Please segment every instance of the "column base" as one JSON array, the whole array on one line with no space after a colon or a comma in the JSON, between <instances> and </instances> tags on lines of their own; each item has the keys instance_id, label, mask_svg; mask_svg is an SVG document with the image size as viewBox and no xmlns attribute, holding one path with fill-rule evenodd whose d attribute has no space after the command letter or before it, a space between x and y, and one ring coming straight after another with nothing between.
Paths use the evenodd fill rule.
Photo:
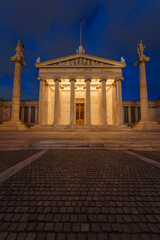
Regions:
<instances>
[{"instance_id":1,"label":"column base","mask_svg":"<svg viewBox=\"0 0 160 240\"><path fill-rule=\"evenodd\" d=\"M0 125L0 131L1 131L5 130L4 131L8 130L8 131L12 130L10 131L14 130L12 131L16 130L14 131L22 130L26 130L29 128L19 120L18 121L14 121L10 120L11 121L4 122L1 124Z\"/></svg>"},{"instance_id":2,"label":"column base","mask_svg":"<svg viewBox=\"0 0 160 240\"><path fill-rule=\"evenodd\" d=\"M138 130L160 130L160 126L157 122L147 121L142 121L138 122L138 123L134 125L133 129Z\"/></svg>"},{"instance_id":3,"label":"column base","mask_svg":"<svg viewBox=\"0 0 160 240\"><path fill-rule=\"evenodd\" d=\"M129 128L131 127L127 124L122 123L118 123L114 126L116 126L120 128Z\"/></svg>"},{"instance_id":4,"label":"column base","mask_svg":"<svg viewBox=\"0 0 160 240\"><path fill-rule=\"evenodd\" d=\"M69 128L75 128L76 126L76 124L74 124L70 123L69 126Z\"/></svg>"}]
</instances>

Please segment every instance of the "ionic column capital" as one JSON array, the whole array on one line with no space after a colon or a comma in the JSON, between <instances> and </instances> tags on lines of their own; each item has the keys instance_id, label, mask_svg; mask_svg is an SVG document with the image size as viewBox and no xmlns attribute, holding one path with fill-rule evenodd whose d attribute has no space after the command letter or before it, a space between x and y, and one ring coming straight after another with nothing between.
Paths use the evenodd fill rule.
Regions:
<instances>
[{"instance_id":1,"label":"ionic column capital","mask_svg":"<svg viewBox=\"0 0 160 240\"><path fill-rule=\"evenodd\" d=\"M85 80L85 82L90 81L90 83L92 78L90 77L86 77Z\"/></svg>"},{"instance_id":2,"label":"ionic column capital","mask_svg":"<svg viewBox=\"0 0 160 240\"><path fill-rule=\"evenodd\" d=\"M116 82L124 80L124 77L116 77L115 80Z\"/></svg>"},{"instance_id":3,"label":"ionic column capital","mask_svg":"<svg viewBox=\"0 0 160 240\"><path fill-rule=\"evenodd\" d=\"M54 79L54 82L59 81L57 82L61 82L61 79L57 77L57 78Z\"/></svg>"},{"instance_id":4,"label":"ionic column capital","mask_svg":"<svg viewBox=\"0 0 160 240\"><path fill-rule=\"evenodd\" d=\"M71 82L73 81L76 82L76 78L73 77L68 80Z\"/></svg>"},{"instance_id":5,"label":"ionic column capital","mask_svg":"<svg viewBox=\"0 0 160 240\"><path fill-rule=\"evenodd\" d=\"M109 79L106 77L102 77L104 78L100 78L100 82L106 81L105 82Z\"/></svg>"}]
</instances>

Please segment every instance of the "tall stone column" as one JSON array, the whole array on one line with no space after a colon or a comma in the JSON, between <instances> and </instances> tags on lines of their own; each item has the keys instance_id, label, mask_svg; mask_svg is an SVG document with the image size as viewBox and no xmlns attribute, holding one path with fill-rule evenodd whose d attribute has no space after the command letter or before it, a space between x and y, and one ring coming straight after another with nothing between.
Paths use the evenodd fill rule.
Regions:
<instances>
[{"instance_id":1,"label":"tall stone column","mask_svg":"<svg viewBox=\"0 0 160 240\"><path fill-rule=\"evenodd\" d=\"M147 86L146 77L145 62L147 62L151 59L150 58L145 56L146 55L140 55L136 63L135 62L135 66L139 66L139 78L140 94L140 98L141 114L141 121L143 122L151 120L149 118L148 101Z\"/></svg>"},{"instance_id":2,"label":"tall stone column","mask_svg":"<svg viewBox=\"0 0 160 240\"><path fill-rule=\"evenodd\" d=\"M12 121L19 121L19 116L20 100L20 94L21 78L21 63L19 61L15 61L15 65L14 80L13 86L12 103L11 120Z\"/></svg>"},{"instance_id":3,"label":"tall stone column","mask_svg":"<svg viewBox=\"0 0 160 240\"><path fill-rule=\"evenodd\" d=\"M21 122L19 118L20 108L20 96L21 78L21 68L22 66L26 66L25 62L23 60L24 54L23 56L24 48L23 44L19 39L18 42L16 49L16 54L12 57L10 58L12 62L15 62L14 81L13 85L12 102L11 118L10 121L6 122L3 123L1 127L2 131L4 129L13 129L18 130L25 129L25 127Z\"/></svg>"},{"instance_id":4,"label":"tall stone column","mask_svg":"<svg viewBox=\"0 0 160 240\"><path fill-rule=\"evenodd\" d=\"M45 125L48 125L49 121L49 85L47 84L46 83L45 88L44 99L45 97L44 104L44 109L45 121L44 119Z\"/></svg>"},{"instance_id":5,"label":"tall stone column","mask_svg":"<svg viewBox=\"0 0 160 240\"><path fill-rule=\"evenodd\" d=\"M121 81L125 78L120 77L122 78L116 78L117 95L117 123L118 125L122 125L123 123L123 113L122 98L122 94Z\"/></svg>"},{"instance_id":6,"label":"tall stone column","mask_svg":"<svg viewBox=\"0 0 160 240\"><path fill-rule=\"evenodd\" d=\"M75 125L75 83L76 79L72 78L73 79L70 79L71 84L70 89L70 124L71 126Z\"/></svg>"},{"instance_id":7,"label":"tall stone column","mask_svg":"<svg viewBox=\"0 0 160 240\"><path fill-rule=\"evenodd\" d=\"M39 125L44 125L44 97L45 85L45 81L44 79L40 79L40 83L39 94L39 117L38 119Z\"/></svg>"},{"instance_id":8,"label":"tall stone column","mask_svg":"<svg viewBox=\"0 0 160 240\"><path fill-rule=\"evenodd\" d=\"M20 96L21 78L21 66L26 66L25 62L23 61L23 57L24 47L21 41L19 39L16 49L16 55L12 57L11 56L11 61L14 62L15 62L14 81L13 86L12 103L11 120L12 121L16 122L19 121L19 117L20 103Z\"/></svg>"},{"instance_id":9,"label":"tall stone column","mask_svg":"<svg viewBox=\"0 0 160 240\"><path fill-rule=\"evenodd\" d=\"M87 126L91 125L91 102L90 97L91 99L90 92L90 84L91 80L90 78L86 78L85 83L86 81L86 124Z\"/></svg>"},{"instance_id":10,"label":"tall stone column","mask_svg":"<svg viewBox=\"0 0 160 240\"><path fill-rule=\"evenodd\" d=\"M101 79L102 87L102 125L106 125L107 123L107 113L106 98L106 79L104 78L105 79Z\"/></svg>"},{"instance_id":11,"label":"tall stone column","mask_svg":"<svg viewBox=\"0 0 160 240\"><path fill-rule=\"evenodd\" d=\"M150 58L145 56L143 52L144 52L145 47L142 42L142 39L137 46L137 51L139 55L138 59L134 65L135 66L139 66L139 76L140 94L140 101L141 117L140 121L137 125L136 127L138 127L139 125L140 128L146 130L144 129L150 130L159 128L158 124L159 123L150 121L149 116L149 110L148 99L147 88L146 75L145 62L147 62L151 59Z\"/></svg>"},{"instance_id":12,"label":"tall stone column","mask_svg":"<svg viewBox=\"0 0 160 240\"><path fill-rule=\"evenodd\" d=\"M117 111L116 96L116 83L114 82L111 87L112 91L112 124L115 125L117 124Z\"/></svg>"},{"instance_id":13,"label":"tall stone column","mask_svg":"<svg viewBox=\"0 0 160 240\"><path fill-rule=\"evenodd\" d=\"M59 121L59 85L60 79L56 78L58 79L53 80L55 81L55 91L54 106L54 125L58 125Z\"/></svg>"}]
</instances>

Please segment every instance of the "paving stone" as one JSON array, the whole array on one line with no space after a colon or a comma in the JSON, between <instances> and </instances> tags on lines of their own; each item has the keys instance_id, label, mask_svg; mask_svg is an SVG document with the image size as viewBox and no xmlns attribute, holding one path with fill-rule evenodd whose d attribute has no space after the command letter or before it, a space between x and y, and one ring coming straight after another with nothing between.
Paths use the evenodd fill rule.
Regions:
<instances>
[{"instance_id":1,"label":"paving stone","mask_svg":"<svg viewBox=\"0 0 160 240\"><path fill-rule=\"evenodd\" d=\"M72 233L68 233L67 236L67 240L75 240L76 238L76 234Z\"/></svg>"},{"instance_id":2,"label":"paving stone","mask_svg":"<svg viewBox=\"0 0 160 240\"><path fill-rule=\"evenodd\" d=\"M86 240L87 240L87 235L84 233L78 233L77 236L77 240L83 240L81 239Z\"/></svg>"},{"instance_id":3,"label":"paving stone","mask_svg":"<svg viewBox=\"0 0 160 240\"><path fill-rule=\"evenodd\" d=\"M107 234L105 233L99 233L98 236L98 240L108 240L109 239ZM88 239L90 239L89 237ZM92 239L92 238L91 237L91 239Z\"/></svg>"},{"instance_id":4,"label":"paving stone","mask_svg":"<svg viewBox=\"0 0 160 240\"><path fill-rule=\"evenodd\" d=\"M120 240L121 238L121 236L119 234L111 233L109 235L108 233L109 240Z\"/></svg>"},{"instance_id":5,"label":"paving stone","mask_svg":"<svg viewBox=\"0 0 160 240\"><path fill-rule=\"evenodd\" d=\"M101 232L100 225L101 224L96 223L92 223L91 226L91 231L96 232Z\"/></svg>"},{"instance_id":6,"label":"paving stone","mask_svg":"<svg viewBox=\"0 0 160 240\"><path fill-rule=\"evenodd\" d=\"M9 233L6 239L7 240L15 240L16 239L18 234L16 233Z\"/></svg>"},{"instance_id":7,"label":"paving stone","mask_svg":"<svg viewBox=\"0 0 160 240\"><path fill-rule=\"evenodd\" d=\"M84 232L89 232L90 228L88 223L81 223L81 231Z\"/></svg>"},{"instance_id":8,"label":"paving stone","mask_svg":"<svg viewBox=\"0 0 160 240\"><path fill-rule=\"evenodd\" d=\"M73 223L72 226L72 231L75 232L79 232L80 230L80 224L78 223Z\"/></svg>"},{"instance_id":9,"label":"paving stone","mask_svg":"<svg viewBox=\"0 0 160 240\"><path fill-rule=\"evenodd\" d=\"M0 238L1 240L5 240L8 234L7 232L0 232Z\"/></svg>"},{"instance_id":10,"label":"paving stone","mask_svg":"<svg viewBox=\"0 0 160 240\"><path fill-rule=\"evenodd\" d=\"M56 238L56 234L54 233L48 233L47 235L47 239L45 240L55 240Z\"/></svg>"},{"instance_id":11,"label":"paving stone","mask_svg":"<svg viewBox=\"0 0 160 240\"><path fill-rule=\"evenodd\" d=\"M53 231L54 223L48 222L49 223L45 223L44 230L45 231Z\"/></svg>"},{"instance_id":12,"label":"paving stone","mask_svg":"<svg viewBox=\"0 0 160 240\"><path fill-rule=\"evenodd\" d=\"M62 232L63 228L63 224L61 223L55 223L54 227L54 231L57 232Z\"/></svg>"},{"instance_id":13,"label":"paving stone","mask_svg":"<svg viewBox=\"0 0 160 240\"><path fill-rule=\"evenodd\" d=\"M43 222L39 222L36 226L36 231L39 232L43 232L44 228L44 223Z\"/></svg>"},{"instance_id":14,"label":"paving stone","mask_svg":"<svg viewBox=\"0 0 160 240\"><path fill-rule=\"evenodd\" d=\"M19 233L17 239L15 240L25 240L27 235L27 233L21 232L23 233Z\"/></svg>"},{"instance_id":15,"label":"paving stone","mask_svg":"<svg viewBox=\"0 0 160 240\"><path fill-rule=\"evenodd\" d=\"M77 222L78 218L79 217L75 214L71 214L70 217L70 221L73 222Z\"/></svg>"},{"instance_id":16,"label":"paving stone","mask_svg":"<svg viewBox=\"0 0 160 240\"><path fill-rule=\"evenodd\" d=\"M36 240L46 240L47 236L47 234L45 233L37 233L36 238Z\"/></svg>"},{"instance_id":17,"label":"paving stone","mask_svg":"<svg viewBox=\"0 0 160 240\"><path fill-rule=\"evenodd\" d=\"M63 233L58 233L57 236L56 240L65 240L66 238L65 239L65 234Z\"/></svg>"},{"instance_id":18,"label":"paving stone","mask_svg":"<svg viewBox=\"0 0 160 240\"><path fill-rule=\"evenodd\" d=\"M36 238L36 233L28 233L26 239L24 240L35 240Z\"/></svg>"},{"instance_id":19,"label":"paving stone","mask_svg":"<svg viewBox=\"0 0 160 240\"><path fill-rule=\"evenodd\" d=\"M66 232L71 232L71 223L63 223L63 231Z\"/></svg>"}]
</instances>

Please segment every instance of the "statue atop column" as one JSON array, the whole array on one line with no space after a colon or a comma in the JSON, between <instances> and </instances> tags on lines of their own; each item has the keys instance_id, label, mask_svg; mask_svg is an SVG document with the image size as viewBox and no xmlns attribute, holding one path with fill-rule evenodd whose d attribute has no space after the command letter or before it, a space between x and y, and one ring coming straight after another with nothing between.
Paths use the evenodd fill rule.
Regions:
<instances>
[{"instance_id":1,"label":"statue atop column","mask_svg":"<svg viewBox=\"0 0 160 240\"><path fill-rule=\"evenodd\" d=\"M144 54L144 50L146 47L142 42L142 41L141 39L137 46L137 51L139 55L139 56L143 56Z\"/></svg>"}]
</instances>

